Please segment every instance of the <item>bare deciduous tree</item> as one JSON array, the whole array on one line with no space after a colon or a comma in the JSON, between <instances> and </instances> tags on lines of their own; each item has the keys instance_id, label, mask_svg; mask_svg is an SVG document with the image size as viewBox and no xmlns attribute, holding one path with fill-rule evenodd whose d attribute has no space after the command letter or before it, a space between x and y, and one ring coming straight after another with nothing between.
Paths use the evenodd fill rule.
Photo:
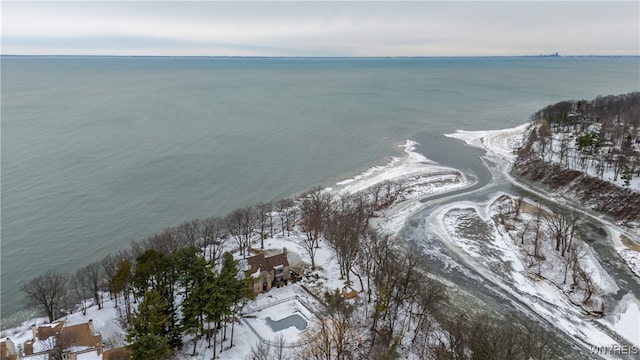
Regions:
<instances>
[{"instance_id":1,"label":"bare deciduous tree","mask_svg":"<svg viewBox=\"0 0 640 360\"><path fill-rule=\"evenodd\" d=\"M336 255L340 269L341 278L346 278L347 282L350 282L350 275L358 252L361 247L361 240L368 233L369 215L368 205L363 195L353 195L345 197L339 199L332 208L331 214L328 216L325 233L325 237L330 245L336 253Z\"/></svg>"},{"instance_id":2,"label":"bare deciduous tree","mask_svg":"<svg viewBox=\"0 0 640 360\"><path fill-rule=\"evenodd\" d=\"M414 311L410 312L410 314L414 319L415 326L414 337L411 342L414 343L419 332L418 329L427 328L427 329L431 327L430 323L433 315L437 313L440 309L442 304L446 303L449 298L446 291L446 287L441 283L435 280L429 279L418 288L415 302Z\"/></svg>"},{"instance_id":3,"label":"bare deciduous tree","mask_svg":"<svg viewBox=\"0 0 640 360\"><path fill-rule=\"evenodd\" d=\"M541 231L541 226L543 215L544 213L540 204L538 204L535 211L534 232L534 236L532 241L534 246L534 252L533 256L538 259L540 258L539 250L540 248L540 244L542 236Z\"/></svg>"},{"instance_id":4,"label":"bare deciduous tree","mask_svg":"<svg viewBox=\"0 0 640 360\"><path fill-rule=\"evenodd\" d=\"M294 208L295 202L291 199L287 198L281 200L277 202L277 209L281 224L282 232L282 236L285 236L285 230L288 237L293 226L294 215L295 213Z\"/></svg>"},{"instance_id":5,"label":"bare deciduous tree","mask_svg":"<svg viewBox=\"0 0 640 360\"><path fill-rule=\"evenodd\" d=\"M331 208L333 198L331 194L323 191L321 187L313 187L311 190L301 196L299 208L301 217L300 222L302 229L309 241L314 242L316 247L320 246L318 242L320 233L322 232L325 222Z\"/></svg>"},{"instance_id":6,"label":"bare deciduous tree","mask_svg":"<svg viewBox=\"0 0 640 360\"><path fill-rule=\"evenodd\" d=\"M75 274L76 275L71 277L69 287L73 292L75 296L75 301L80 301L81 305L82 315L86 315L87 306L86 305L87 295L85 286L82 283L81 275L80 271Z\"/></svg>"},{"instance_id":7,"label":"bare deciduous tree","mask_svg":"<svg viewBox=\"0 0 640 360\"><path fill-rule=\"evenodd\" d=\"M552 213L547 214L544 219L553 236L556 241L556 251L560 251L562 256L564 257L566 252L570 247L576 234L578 216L576 211L560 209Z\"/></svg>"},{"instance_id":8,"label":"bare deciduous tree","mask_svg":"<svg viewBox=\"0 0 640 360\"><path fill-rule=\"evenodd\" d=\"M271 346L262 342L263 341L257 341L255 345L251 347L251 351L245 358L245 360L272 360L271 351Z\"/></svg>"},{"instance_id":9,"label":"bare deciduous tree","mask_svg":"<svg viewBox=\"0 0 640 360\"><path fill-rule=\"evenodd\" d=\"M198 219L186 221L175 228L175 233L177 240L181 247L193 247L197 246L199 240L201 235L201 230L202 222Z\"/></svg>"},{"instance_id":10,"label":"bare deciduous tree","mask_svg":"<svg viewBox=\"0 0 640 360\"><path fill-rule=\"evenodd\" d=\"M463 314L460 314L456 316L442 317L438 322L443 330L436 333L437 339L437 343L435 349L435 359L467 359L467 348L469 332L468 331L469 326L468 321L468 317Z\"/></svg>"},{"instance_id":11,"label":"bare deciduous tree","mask_svg":"<svg viewBox=\"0 0 640 360\"><path fill-rule=\"evenodd\" d=\"M375 255L379 248L383 246L390 248L390 241L389 236L379 236L375 231L370 230L365 240L365 244L357 254L356 265L358 267L359 271L366 280L366 285L361 281L361 287L363 292L366 291L367 295L367 301L369 304L372 300L372 282L376 269L377 265L375 261Z\"/></svg>"},{"instance_id":12,"label":"bare deciduous tree","mask_svg":"<svg viewBox=\"0 0 640 360\"><path fill-rule=\"evenodd\" d=\"M113 296L112 291L111 284L109 280L112 278L116 271L119 263L115 258L114 254L109 254L103 258L100 262L100 264L107 280L107 289L111 297Z\"/></svg>"},{"instance_id":13,"label":"bare deciduous tree","mask_svg":"<svg viewBox=\"0 0 640 360\"><path fill-rule=\"evenodd\" d=\"M253 233L255 222L255 213L253 207L248 206L243 208L238 208L225 217L225 223L230 234L234 236L234 240L239 247L241 255L245 258L248 254L248 251L251 245L251 236Z\"/></svg>"},{"instance_id":14,"label":"bare deciduous tree","mask_svg":"<svg viewBox=\"0 0 640 360\"><path fill-rule=\"evenodd\" d=\"M167 228L160 233L150 236L143 241L142 246L144 250L152 249L160 253L167 255L174 253L177 249L181 247L181 244L175 230L171 228Z\"/></svg>"},{"instance_id":15,"label":"bare deciduous tree","mask_svg":"<svg viewBox=\"0 0 640 360\"><path fill-rule=\"evenodd\" d=\"M320 316L316 324L304 336L305 344L296 349L298 358L311 359L329 359L344 360L356 358L356 352L361 344L361 339L358 330L353 323L353 308L345 300L337 289L334 293L326 293L325 298L327 311Z\"/></svg>"},{"instance_id":16,"label":"bare deciduous tree","mask_svg":"<svg viewBox=\"0 0 640 360\"><path fill-rule=\"evenodd\" d=\"M300 210L301 216L300 221L300 225L305 235L297 240L298 244L305 250L310 257L311 261L312 270L315 270L315 254L319 246L319 238L322 231L332 203L332 196L328 193L324 193L320 187L314 187L312 190L302 196L300 202Z\"/></svg>"},{"instance_id":17,"label":"bare deciduous tree","mask_svg":"<svg viewBox=\"0 0 640 360\"><path fill-rule=\"evenodd\" d=\"M224 221L218 217L211 217L202 220L200 228L200 238L202 239L203 251L203 256L206 255L207 248L209 252L209 260L214 263L222 257L224 244L227 236Z\"/></svg>"},{"instance_id":18,"label":"bare deciduous tree","mask_svg":"<svg viewBox=\"0 0 640 360\"><path fill-rule=\"evenodd\" d=\"M273 236L272 211L272 203L264 203L260 202L255 206L255 210L256 218L260 231L261 249L264 249L264 240L266 236L265 230L268 223L271 228L270 234Z\"/></svg>"},{"instance_id":19,"label":"bare deciduous tree","mask_svg":"<svg viewBox=\"0 0 640 360\"><path fill-rule=\"evenodd\" d=\"M75 276L86 292L92 296L99 309L101 309L102 305L100 296L100 292L102 289L105 278L103 270L99 262L94 262L85 266L78 271Z\"/></svg>"},{"instance_id":20,"label":"bare deciduous tree","mask_svg":"<svg viewBox=\"0 0 640 360\"><path fill-rule=\"evenodd\" d=\"M21 287L21 291L25 292L28 298L32 304L43 308L50 322L57 318L61 306L64 302L67 294L67 284L69 280L68 276L57 272L53 270L49 270L44 274L34 277Z\"/></svg>"},{"instance_id":21,"label":"bare deciduous tree","mask_svg":"<svg viewBox=\"0 0 640 360\"><path fill-rule=\"evenodd\" d=\"M404 190L404 186L398 182L390 180L387 180L369 187L366 191L371 199L371 211L377 211L388 207L398 200Z\"/></svg>"}]
</instances>

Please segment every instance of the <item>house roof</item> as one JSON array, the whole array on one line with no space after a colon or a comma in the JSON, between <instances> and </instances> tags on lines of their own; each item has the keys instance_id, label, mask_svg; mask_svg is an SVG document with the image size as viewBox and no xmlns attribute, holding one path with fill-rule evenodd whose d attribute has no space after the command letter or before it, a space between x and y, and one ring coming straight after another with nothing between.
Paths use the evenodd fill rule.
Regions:
<instances>
[{"instance_id":1,"label":"house roof","mask_svg":"<svg viewBox=\"0 0 640 360\"><path fill-rule=\"evenodd\" d=\"M91 323L85 323L69 326L65 326L65 322L62 321L54 325L45 325L37 328L35 334L35 342L27 341L24 345L24 354L29 355L34 354L44 350L52 344L59 344L65 350L72 348L79 350L84 350L88 348L101 350L102 339L100 334L95 334Z\"/></svg>"},{"instance_id":2,"label":"house roof","mask_svg":"<svg viewBox=\"0 0 640 360\"><path fill-rule=\"evenodd\" d=\"M100 335L95 335L89 323L84 323L76 325L70 326L64 328L62 333L63 335L61 340L63 344L64 348L73 347L73 346L80 347L100 348L102 340Z\"/></svg>"},{"instance_id":3,"label":"house roof","mask_svg":"<svg viewBox=\"0 0 640 360\"><path fill-rule=\"evenodd\" d=\"M7 341L1 341L0 344L0 359L5 360L15 360L18 358L14 348L13 344L10 339L5 340Z\"/></svg>"},{"instance_id":4,"label":"house roof","mask_svg":"<svg viewBox=\"0 0 640 360\"><path fill-rule=\"evenodd\" d=\"M264 253L260 253L247 259L247 262L250 267L250 272L254 273L259 270L262 271L272 271L274 267L281 265L284 266L289 266L287 256L283 253L267 257L264 256Z\"/></svg>"},{"instance_id":5,"label":"house roof","mask_svg":"<svg viewBox=\"0 0 640 360\"><path fill-rule=\"evenodd\" d=\"M55 336L61 333L64 327L65 323L64 321L61 321L55 324L39 326L36 332L36 338L39 340L45 340L50 337Z\"/></svg>"}]
</instances>

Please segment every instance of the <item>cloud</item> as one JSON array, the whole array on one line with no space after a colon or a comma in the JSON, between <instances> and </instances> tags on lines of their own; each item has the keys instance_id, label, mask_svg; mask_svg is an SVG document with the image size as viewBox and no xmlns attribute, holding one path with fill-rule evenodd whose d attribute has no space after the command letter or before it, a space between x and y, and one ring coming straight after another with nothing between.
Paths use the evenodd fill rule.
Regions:
<instances>
[{"instance_id":1,"label":"cloud","mask_svg":"<svg viewBox=\"0 0 640 360\"><path fill-rule=\"evenodd\" d=\"M343 3L323 2L282 3L264 2L52 2L48 3L4 2L2 24L3 54L16 53L174 55L339 56L425 56L448 55L517 55L559 52L566 54L616 54L637 55L639 45L638 2L579 3L533 2L358 2Z\"/></svg>"}]
</instances>

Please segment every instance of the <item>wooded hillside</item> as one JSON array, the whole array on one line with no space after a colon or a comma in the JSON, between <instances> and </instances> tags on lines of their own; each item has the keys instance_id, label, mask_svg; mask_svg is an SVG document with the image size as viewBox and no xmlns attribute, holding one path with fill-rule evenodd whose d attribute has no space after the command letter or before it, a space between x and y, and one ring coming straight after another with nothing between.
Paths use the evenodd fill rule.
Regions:
<instances>
[{"instance_id":1,"label":"wooded hillside","mask_svg":"<svg viewBox=\"0 0 640 360\"><path fill-rule=\"evenodd\" d=\"M580 203L624 221L637 221L640 210L640 92L614 96L598 97L592 100L578 100L564 101L548 106L532 115L535 126L530 131L524 145L520 150L512 171L514 175L520 176L531 181L539 182L555 190L560 190Z\"/></svg>"}]
</instances>

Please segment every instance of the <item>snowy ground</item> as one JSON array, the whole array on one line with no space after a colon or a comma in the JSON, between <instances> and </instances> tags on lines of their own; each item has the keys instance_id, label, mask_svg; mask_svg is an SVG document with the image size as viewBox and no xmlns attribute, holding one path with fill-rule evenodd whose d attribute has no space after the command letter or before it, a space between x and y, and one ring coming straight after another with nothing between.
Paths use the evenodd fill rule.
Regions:
<instances>
[{"instance_id":1,"label":"snowy ground","mask_svg":"<svg viewBox=\"0 0 640 360\"><path fill-rule=\"evenodd\" d=\"M401 158L393 158L387 165L374 167L350 179L339 182L333 187L325 189L336 195L352 194L389 180L402 183L405 188L401 201L387 209L374 221L379 228L391 233L397 232L412 213L423 206L418 200L428 195L468 186L468 182L460 172L454 169L440 166L414 151L416 143L408 140L403 146L406 156ZM301 289L300 284L304 286L317 296L321 296L324 292L342 288L346 283L340 276L339 266L333 251L321 240L315 256L316 270L312 275L303 277L302 282L281 288L273 289L267 293L260 294L254 303L248 305L244 312L249 316L256 315L248 322L268 341L276 342L279 335L283 334L287 344L300 342L304 332L292 327L280 332L274 332L269 329L264 320L268 317L274 320L280 319L299 311L309 322L309 326L313 325L316 313L322 310L321 306L308 292ZM265 239L265 248L275 253L287 248L290 267L310 269L310 259L298 242L306 235L294 230L289 236L276 235L272 238ZM251 348L260 340L244 322L236 325L236 336L242 339L242 347L237 344L219 354L220 359L241 359L247 357ZM203 345L198 348L198 358L211 358L212 352ZM289 299L294 296L301 298L311 309L295 301L278 304L281 299ZM262 308L258 314L254 314L253 309ZM362 291L359 285L353 285L357 291ZM277 304L272 307L268 304Z\"/></svg>"},{"instance_id":2,"label":"snowy ground","mask_svg":"<svg viewBox=\"0 0 640 360\"><path fill-rule=\"evenodd\" d=\"M640 278L640 244L630 239L635 234L625 234L617 228L610 225L609 230L611 239L616 250L621 257L633 272Z\"/></svg>"},{"instance_id":3,"label":"snowy ground","mask_svg":"<svg viewBox=\"0 0 640 360\"><path fill-rule=\"evenodd\" d=\"M65 325L69 326L85 323L93 319L94 330L101 334L105 349L116 348L125 345L126 332L122 328L120 322L120 308L115 308L114 302L109 300L107 296L102 310L95 306L88 307L86 315L81 312L76 312L57 320L61 321L65 321ZM48 318L36 318L23 323L21 326L3 331L2 336L3 340L9 338L13 341L16 349L27 341L32 339L32 326L46 326ZM83 355L82 359L102 359L102 355L98 356L94 353L88 353Z\"/></svg>"},{"instance_id":4,"label":"snowy ground","mask_svg":"<svg viewBox=\"0 0 640 360\"><path fill-rule=\"evenodd\" d=\"M415 149L418 143L409 140L402 146L407 155L403 158L394 157L387 165L373 167L352 178L338 182L333 188L326 189L337 194L356 193L390 180L403 184L406 189L405 196L407 200L419 198L431 194L466 185L466 179L458 170L441 166L416 152Z\"/></svg>"},{"instance_id":5,"label":"snowy ground","mask_svg":"<svg viewBox=\"0 0 640 360\"><path fill-rule=\"evenodd\" d=\"M374 167L351 179L338 182L335 187L326 189L337 194L354 193L359 192L388 180L396 181L402 184L406 189L403 195L403 201L396 202L382 213L382 217L372 220L374 229L393 236L402 228L406 220L415 212L424 206L419 200L427 196L438 193L442 193L472 185L464 175L458 170L440 165L415 152L416 142L408 140L402 146L407 156L403 158L394 158L387 165Z\"/></svg>"},{"instance_id":6,"label":"snowy ground","mask_svg":"<svg viewBox=\"0 0 640 360\"><path fill-rule=\"evenodd\" d=\"M473 209L482 219L482 214L488 215L487 204L457 204L449 209L441 209L433 216L440 216L440 221L446 224L447 230L445 236L486 269L485 275L492 279L506 290L520 297L532 306L538 314L546 318L568 334L582 340L586 345L609 346L625 341L640 348L640 300L629 293L616 304L616 309L607 309L605 317L596 320L584 315L581 309L572 304L559 288L548 281L526 276L526 267L515 255L519 250L512 239L506 238L499 233L495 234L489 247L498 260L484 259L488 252L480 253L479 247L455 232L456 223L451 217L455 212L447 219L445 215L454 208L462 208ZM513 152L521 143L528 124L513 129L471 132L459 131L448 136L460 139L471 145L480 147L488 151L487 156L494 159L499 158L510 164L515 158ZM635 273L639 274L639 253L634 248L638 239L627 231L612 224L606 224L610 228L612 241L617 251ZM615 284L589 251L583 264L591 274L600 289L609 292L614 290ZM510 264L509 273L505 276L497 276L491 269L492 262ZM627 244L620 240L621 234L629 235ZM484 221L489 222L489 217L485 217Z\"/></svg>"},{"instance_id":7,"label":"snowy ground","mask_svg":"<svg viewBox=\"0 0 640 360\"><path fill-rule=\"evenodd\" d=\"M303 285L317 296L345 286L345 281L339 278L339 267L333 251L321 241L315 257L317 268L312 276L305 276L300 283L273 289L267 293L260 294L255 301L247 305L243 312L253 329L249 327L245 321L236 322L234 329L234 346L230 348L230 333L224 342L222 352L216 351L219 359L245 359L252 349L260 340L254 331L258 332L265 340L275 342L279 334L283 335L289 344L299 342L305 330L300 331L293 326L278 332L271 331L264 321L268 316L275 321L297 312L308 321L308 326L313 326L316 312L321 310L319 303L307 292L302 289ZM408 141L403 145L406 156L393 158L389 164L372 168L353 178L339 182L332 188L325 189L337 195L341 195L359 192L377 184L390 180L401 183L405 189L399 201L386 210L374 221L378 228L389 233L396 233L413 212L419 209L422 205L418 200L426 196L470 185L461 173L454 169L440 166L414 151L417 142ZM96 331L102 334L105 350L126 345L126 334L121 325L123 307L115 308L113 301L105 301L103 309L98 310L96 306L89 307L86 316L78 312L63 318L70 325L86 322L92 318ZM309 268L310 259L298 242L304 235L294 230L289 236L276 235L272 238L265 239L265 252L280 253L283 248L287 248L290 267ZM213 355L213 351L204 340L198 342L195 356L191 356L194 344L191 337L184 337L184 345L177 357L187 359L210 359ZM2 338L9 338L17 345L31 339L31 324L41 325L47 321L44 317L26 322L19 327L3 331ZM360 286L354 286L356 290L361 291ZM278 303L284 299L290 299L283 303Z\"/></svg>"},{"instance_id":8,"label":"snowy ground","mask_svg":"<svg viewBox=\"0 0 640 360\"><path fill-rule=\"evenodd\" d=\"M276 343L279 337L283 337L285 342L288 346L300 343L302 340L302 336L309 328L313 326L316 320L315 314L300 301L296 298L284 298L285 302L272 301L274 305L265 304L266 307L244 314L245 322L257 332L264 339ZM275 331L269 326L268 321L279 321L290 316L298 316L305 321L304 329L300 329L293 325L283 329ZM293 291L293 297L302 290L296 289L298 291ZM291 290L295 287L291 285ZM279 291L278 296L282 296Z\"/></svg>"},{"instance_id":9,"label":"snowy ground","mask_svg":"<svg viewBox=\"0 0 640 360\"><path fill-rule=\"evenodd\" d=\"M580 152L573 136L563 132L557 132L553 131L551 138L551 156L545 159L556 164L561 164L560 155L563 142L566 144L566 159L563 163L571 169L581 171L590 176L608 181L621 187L625 186L621 174L615 175L615 170L611 167L606 167L600 176L595 165L597 161L587 160L584 166L580 165ZM640 176L633 176L630 180L629 189L640 191ZM604 146L598 153L605 154L611 150L611 146ZM597 126L591 130L599 132L601 127Z\"/></svg>"},{"instance_id":10,"label":"snowy ground","mask_svg":"<svg viewBox=\"0 0 640 360\"><path fill-rule=\"evenodd\" d=\"M459 139L470 145L482 148L487 151L487 157L503 159L507 166L503 166L504 173L512 182L517 183L508 174L508 170L515 159L514 151L523 144L524 136L530 125L531 124L524 124L511 129L488 131L465 131L459 130L452 134L447 134L446 136ZM637 273L640 277L640 235L637 229L632 229L628 228L620 229L617 224L610 223L597 218L590 214L583 213L608 226L611 233L615 233L617 235L611 235L611 240L618 253L636 275ZM553 201L561 201L561 197L556 194L551 195L536 191L539 195L544 197ZM640 189L640 178L637 178L639 185L633 189ZM622 235L628 241L620 241Z\"/></svg>"},{"instance_id":11,"label":"snowy ground","mask_svg":"<svg viewBox=\"0 0 640 360\"><path fill-rule=\"evenodd\" d=\"M524 139L523 137L527 129L531 126L528 122L514 128L497 130L481 131L470 131L458 130L454 133L450 134L445 134L445 136L461 140L472 146L478 147L487 150L489 156L497 156L509 162L513 162L517 157L513 151L522 146Z\"/></svg>"},{"instance_id":12,"label":"snowy ground","mask_svg":"<svg viewBox=\"0 0 640 360\"><path fill-rule=\"evenodd\" d=\"M495 227L486 224L487 235L485 239L465 233L458 220L462 217L479 227L480 222L491 224L490 202L481 204L468 202L440 208L433 212L428 223L438 227L437 232L479 269L497 287L531 304L533 309L568 334L584 341L585 345L609 346L620 342L610 333L614 331L630 343L640 346L640 334L638 323L640 316L640 305L637 298L627 294L618 304L616 309L608 309L606 317L597 320L587 317L561 293L560 289L546 281L531 278L518 254L519 248L510 238L503 237ZM407 187L401 201L384 210L373 222L378 229L390 234L396 234L416 211L425 206L419 200L425 196L471 185L458 170L440 166L414 151L416 143L408 141L404 146L407 156L393 159L388 165L372 168L354 178L337 183L334 187L325 190L337 194L356 193L388 180L400 181ZM284 334L288 342L298 342L304 332L294 328L278 332L269 331L261 321L268 317L276 321L297 311L313 324L315 305L319 311L320 306L311 295L301 289L302 284L316 295L342 288L346 283L339 278L339 268L333 252L322 240L316 256L317 270L310 276L304 276L301 282L262 294L242 312L251 316L257 309L262 308L252 319L254 330L260 329L272 341L274 335ZM510 162L514 159L513 150L522 144L522 136L528 125L523 125L513 129L479 132L459 132L451 136L488 150L487 156L501 165L500 170L506 173ZM66 317L70 324L93 320L97 331L102 333L104 341L114 347L123 345L125 335L119 324L120 314L112 302L106 302L103 311L93 306L85 317L78 313ZM234 326L234 346L230 347L229 338L223 344L223 351L218 355L220 359L244 359L260 339L243 320ZM265 248L272 252L278 252L287 247L291 267L308 268L310 260L298 241L303 234L294 230L290 236L277 235L265 240ZM206 341L199 341L194 358L190 356L193 346L192 338L185 338L180 358L211 359L214 351L207 347ZM16 344L22 343L31 337L30 324L39 320L34 320L21 327L3 332L3 337L10 336ZM595 265L591 270L600 288L611 290L608 275ZM616 245L628 261L637 263L638 257L625 251L629 249L620 239ZM279 304L279 300L296 297L311 305L311 310L294 300ZM356 284L354 289L361 291L360 287Z\"/></svg>"},{"instance_id":13,"label":"snowy ground","mask_svg":"<svg viewBox=\"0 0 640 360\"><path fill-rule=\"evenodd\" d=\"M593 324L591 318L583 315L583 311L571 303L565 294L555 285L548 281L530 277L527 264L517 255L521 249L508 237L504 237L492 224L487 211L489 203L459 203L442 208L432 214L429 224L438 223L444 224L444 231L438 235L467 254L469 263L486 278L492 282L495 287L520 299L531 306L537 313L550 321L568 334L584 341L585 345L607 346L616 343L609 335ZM631 328L627 337L635 337ZM640 338L636 338L634 343L640 344ZM478 228L484 225L486 233Z\"/></svg>"}]
</instances>

